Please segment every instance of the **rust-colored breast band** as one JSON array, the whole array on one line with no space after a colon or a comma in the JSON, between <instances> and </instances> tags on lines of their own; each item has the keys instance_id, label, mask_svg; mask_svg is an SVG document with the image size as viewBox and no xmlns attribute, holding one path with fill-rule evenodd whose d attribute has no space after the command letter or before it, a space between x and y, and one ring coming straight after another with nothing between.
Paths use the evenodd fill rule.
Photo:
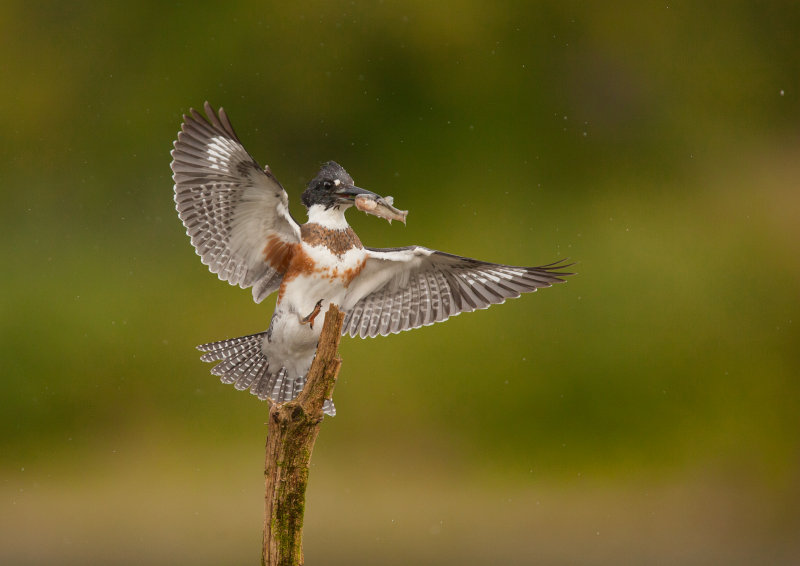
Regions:
<instances>
[{"instance_id":1,"label":"rust-colored breast band","mask_svg":"<svg viewBox=\"0 0 800 566\"><path fill-rule=\"evenodd\" d=\"M353 248L364 248L360 240L353 230L349 227L340 230L327 228L315 223L308 223L301 226L301 237L303 241L312 246L325 246L334 254L340 257L349 250Z\"/></svg>"}]
</instances>

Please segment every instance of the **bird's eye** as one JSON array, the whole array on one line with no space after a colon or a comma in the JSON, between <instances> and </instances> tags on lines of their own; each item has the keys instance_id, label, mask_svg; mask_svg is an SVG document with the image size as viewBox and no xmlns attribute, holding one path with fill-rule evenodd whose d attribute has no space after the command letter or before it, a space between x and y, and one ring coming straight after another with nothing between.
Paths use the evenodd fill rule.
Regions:
<instances>
[{"instance_id":1,"label":"bird's eye","mask_svg":"<svg viewBox=\"0 0 800 566\"><path fill-rule=\"evenodd\" d=\"M324 188L327 189L331 189L332 185L332 182L330 181L325 181L323 184Z\"/></svg>"}]
</instances>

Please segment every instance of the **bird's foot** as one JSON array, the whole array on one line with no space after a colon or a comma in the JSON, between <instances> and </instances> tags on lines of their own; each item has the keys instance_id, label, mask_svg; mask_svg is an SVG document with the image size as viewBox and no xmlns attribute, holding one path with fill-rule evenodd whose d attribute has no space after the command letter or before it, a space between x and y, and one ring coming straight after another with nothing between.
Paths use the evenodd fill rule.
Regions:
<instances>
[{"instance_id":1,"label":"bird's foot","mask_svg":"<svg viewBox=\"0 0 800 566\"><path fill-rule=\"evenodd\" d=\"M300 324L309 324L311 329L313 329L314 321L315 319L321 311L321 306L325 299L320 299L316 304L312 312L300 320Z\"/></svg>"}]
</instances>

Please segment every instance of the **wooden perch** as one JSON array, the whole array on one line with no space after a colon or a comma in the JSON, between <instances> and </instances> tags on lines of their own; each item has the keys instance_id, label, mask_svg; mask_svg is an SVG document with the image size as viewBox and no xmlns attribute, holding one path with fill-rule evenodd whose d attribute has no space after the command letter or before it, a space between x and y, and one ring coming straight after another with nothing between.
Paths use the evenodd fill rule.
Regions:
<instances>
[{"instance_id":1,"label":"wooden perch","mask_svg":"<svg viewBox=\"0 0 800 566\"><path fill-rule=\"evenodd\" d=\"M281 404L272 404L269 411L268 434L266 444L265 475L265 514L262 562L263 566L298 566L303 564L302 533L310 459L323 417L323 402L331 397L342 361L337 355L344 315L335 305L331 305L326 315L315 358L308 373L304 389L295 400Z\"/></svg>"}]
</instances>

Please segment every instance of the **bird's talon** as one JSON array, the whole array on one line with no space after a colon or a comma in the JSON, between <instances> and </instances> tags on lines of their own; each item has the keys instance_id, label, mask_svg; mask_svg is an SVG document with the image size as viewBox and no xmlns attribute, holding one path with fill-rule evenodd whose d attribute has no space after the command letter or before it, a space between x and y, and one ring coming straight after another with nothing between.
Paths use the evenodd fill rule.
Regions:
<instances>
[{"instance_id":1,"label":"bird's talon","mask_svg":"<svg viewBox=\"0 0 800 566\"><path fill-rule=\"evenodd\" d=\"M300 320L301 324L309 324L311 329L313 330L314 321L318 314L320 313L322 304L324 301L324 299L320 299L316 304L313 310L310 314Z\"/></svg>"}]
</instances>

